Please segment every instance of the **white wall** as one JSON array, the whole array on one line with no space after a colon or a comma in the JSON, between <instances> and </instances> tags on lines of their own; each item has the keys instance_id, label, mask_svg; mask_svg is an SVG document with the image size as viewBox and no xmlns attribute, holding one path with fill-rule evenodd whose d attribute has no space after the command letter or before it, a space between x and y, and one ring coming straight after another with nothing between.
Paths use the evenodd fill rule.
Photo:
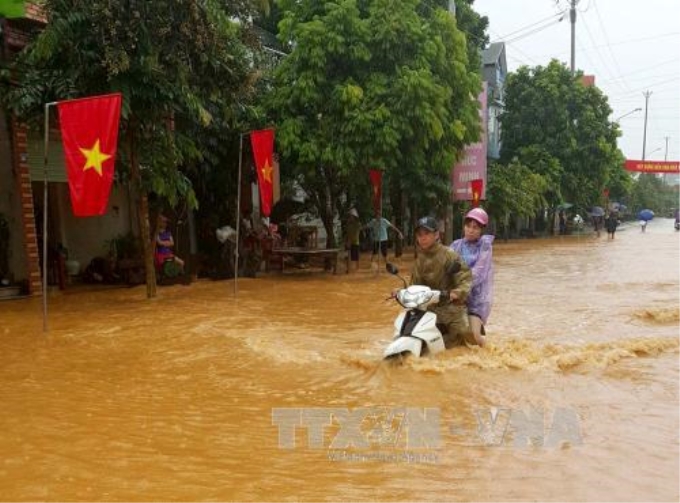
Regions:
<instances>
[{"instance_id":1,"label":"white wall","mask_svg":"<svg viewBox=\"0 0 680 503\"><path fill-rule=\"evenodd\" d=\"M108 251L106 242L119 235L128 233L132 228L137 235L136 212L129 201L127 188L113 186L105 215L94 217L75 217L72 211L69 192L68 183L55 183L56 191L56 206L50 204L51 211L58 211L58 218L54 219L58 228L53 230L58 241L62 243L69 251L69 259L79 261L83 270L95 256L105 256Z\"/></svg>"}]
</instances>

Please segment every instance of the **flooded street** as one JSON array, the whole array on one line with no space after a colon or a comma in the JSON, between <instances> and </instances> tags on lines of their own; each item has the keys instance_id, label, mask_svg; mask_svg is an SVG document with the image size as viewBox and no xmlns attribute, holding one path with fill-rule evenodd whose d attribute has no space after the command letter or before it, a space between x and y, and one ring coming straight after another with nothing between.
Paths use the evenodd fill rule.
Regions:
<instances>
[{"instance_id":1,"label":"flooded street","mask_svg":"<svg viewBox=\"0 0 680 503\"><path fill-rule=\"evenodd\" d=\"M457 348L435 358L410 361L399 367L380 361L400 307L384 298L400 282L386 273L373 274L364 253L359 274L347 276L300 269L239 281L238 298L233 297L233 281L201 281L188 286L160 287L157 299L145 300L145 287L51 295L49 303L49 334L42 334L41 298L0 302L0 500L133 501L145 500L344 501L675 501L679 500L679 387L680 233L674 231L672 219L654 219L643 234L635 224L622 226L613 241L588 235L495 244L495 296L487 348ZM395 261L406 273L411 256Z\"/></svg>"}]
</instances>

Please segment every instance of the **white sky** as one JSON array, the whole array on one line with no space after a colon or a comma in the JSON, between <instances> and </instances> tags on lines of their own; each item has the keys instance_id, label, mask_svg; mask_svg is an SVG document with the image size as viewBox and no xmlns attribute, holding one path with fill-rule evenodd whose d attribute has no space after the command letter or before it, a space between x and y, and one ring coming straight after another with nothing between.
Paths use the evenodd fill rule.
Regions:
<instances>
[{"instance_id":1,"label":"white sky","mask_svg":"<svg viewBox=\"0 0 680 503\"><path fill-rule=\"evenodd\" d=\"M578 0L577 5L575 59L576 69L596 76L595 83L608 97L613 112L612 121L637 108L643 109L620 119L620 127L623 134L619 139L619 146L628 159L642 159L645 106L644 91L651 91L648 106L646 156L647 160L664 160L666 153L666 136L668 138L667 160L680 160L680 0ZM508 70L513 71L523 65L546 65L553 57L570 67L571 29L568 10L571 0L475 0L473 7L477 12L489 18L489 35L492 42L505 40ZM564 18L560 23L556 14L566 10Z\"/></svg>"}]
</instances>

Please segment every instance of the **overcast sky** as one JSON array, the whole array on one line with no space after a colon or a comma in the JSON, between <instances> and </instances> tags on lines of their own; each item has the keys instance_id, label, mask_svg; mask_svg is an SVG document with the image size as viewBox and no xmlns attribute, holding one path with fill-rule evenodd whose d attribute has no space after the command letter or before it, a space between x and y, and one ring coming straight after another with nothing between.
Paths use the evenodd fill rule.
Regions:
<instances>
[{"instance_id":1,"label":"overcast sky","mask_svg":"<svg viewBox=\"0 0 680 503\"><path fill-rule=\"evenodd\" d=\"M577 69L596 76L595 83L608 97L612 110L612 121L637 108L643 109L619 119L623 136L619 138L619 146L628 159L642 159L645 106L644 91L652 91L648 101L646 156L647 160L663 160L666 153L666 137L669 137L667 155L668 160L680 160L680 0L578 0L577 5L575 64ZM477 12L489 18L489 34L491 41L505 41L508 70L513 71L523 65L534 66L547 64L553 57L570 66L570 42L569 0L475 0L473 7ZM566 11L563 21L558 22L560 11Z\"/></svg>"}]
</instances>

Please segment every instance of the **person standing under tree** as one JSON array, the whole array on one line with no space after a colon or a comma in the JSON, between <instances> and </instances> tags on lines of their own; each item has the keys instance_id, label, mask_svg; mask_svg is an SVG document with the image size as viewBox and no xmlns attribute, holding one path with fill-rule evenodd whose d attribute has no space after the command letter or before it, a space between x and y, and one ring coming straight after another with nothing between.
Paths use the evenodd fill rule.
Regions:
<instances>
[{"instance_id":1,"label":"person standing under tree","mask_svg":"<svg viewBox=\"0 0 680 503\"><path fill-rule=\"evenodd\" d=\"M565 235L566 233L566 218L565 214L563 210L559 210L559 234L561 235Z\"/></svg>"},{"instance_id":2,"label":"person standing under tree","mask_svg":"<svg viewBox=\"0 0 680 503\"><path fill-rule=\"evenodd\" d=\"M361 224L359 219L359 215L356 209L353 208L348 211L348 219L346 225L346 233L345 246L349 251L349 256L347 273L354 272L358 270L360 250L360 240Z\"/></svg>"},{"instance_id":3,"label":"person standing under tree","mask_svg":"<svg viewBox=\"0 0 680 503\"><path fill-rule=\"evenodd\" d=\"M373 219L363 227L371 230L373 238L373 248L371 260L373 261L379 251L385 259L387 259L388 239L388 228L392 228L398 235L403 240L403 233L387 219L380 216L380 212L376 211Z\"/></svg>"}]
</instances>

